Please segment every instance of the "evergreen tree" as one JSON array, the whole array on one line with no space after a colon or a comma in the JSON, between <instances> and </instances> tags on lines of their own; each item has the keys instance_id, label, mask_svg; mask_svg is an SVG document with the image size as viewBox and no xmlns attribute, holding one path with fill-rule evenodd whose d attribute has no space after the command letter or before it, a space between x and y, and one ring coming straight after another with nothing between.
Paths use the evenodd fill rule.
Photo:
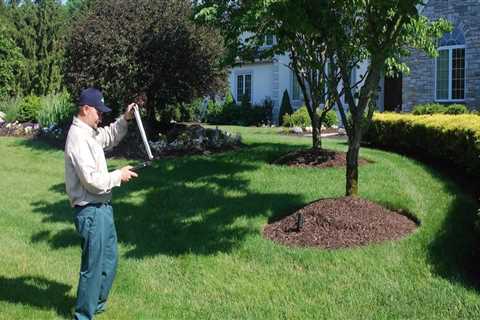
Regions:
<instances>
[{"instance_id":1,"label":"evergreen tree","mask_svg":"<svg viewBox=\"0 0 480 320\"><path fill-rule=\"evenodd\" d=\"M12 40L10 29L6 20L0 15L0 98L8 96L13 96L19 94L19 86L17 80L17 76L21 73L25 66L24 59L19 48L16 45L13 39Z\"/></svg>"},{"instance_id":2,"label":"evergreen tree","mask_svg":"<svg viewBox=\"0 0 480 320\"><path fill-rule=\"evenodd\" d=\"M60 1L52 0L38 0L34 2L30 1L23 1L19 7L15 2L11 2L8 6L9 14L10 18L14 25L14 29L13 36L18 47L20 48L28 66L17 78L22 94L26 95L30 94L43 95L57 92L61 89L63 80L64 41L66 34L66 9L62 6Z\"/></svg>"},{"instance_id":3,"label":"evergreen tree","mask_svg":"<svg viewBox=\"0 0 480 320\"><path fill-rule=\"evenodd\" d=\"M289 95L287 90L285 90L282 98L281 105L279 113L279 125L283 125L283 118L285 114L292 114L293 112L293 110L290 101Z\"/></svg>"}]
</instances>

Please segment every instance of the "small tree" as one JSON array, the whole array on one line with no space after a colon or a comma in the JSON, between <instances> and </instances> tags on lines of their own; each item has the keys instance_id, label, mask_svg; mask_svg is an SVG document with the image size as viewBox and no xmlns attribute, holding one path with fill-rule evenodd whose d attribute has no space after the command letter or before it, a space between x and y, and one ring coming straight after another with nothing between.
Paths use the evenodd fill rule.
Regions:
<instances>
[{"instance_id":1,"label":"small tree","mask_svg":"<svg viewBox=\"0 0 480 320\"><path fill-rule=\"evenodd\" d=\"M419 14L418 8L423 4L422 0L377 0L367 1L349 0L327 1L308 0L304 8L310 24L318 34L323 34L326 47L334 54L329 56L329 64L341 78L342 85L340 89L334 75L328 79L328 91L335 100L348 136L347 166L346 175L346 195L358 195L358 159L361 139L371 120L375 109L379 83L382 72L390 73L394 70L408 71L408 67L401 62L401 57L409 54L409 48L421 49L433 57L436 53L436 40L445 32L450 30L450 26L443 18L433 23ZM361 61L369 61L367 70L358 82L352 83L352 71ZM326 33L325 25L329 27Z\"/></svg>"},{"instance_id":2,"label":"small tree","mask_svg":"<svg viewBox=\"0 0 480 320\"><path fill-rule=\"evenodd\" d=\"M290 101L289 95L287 90L284 90L283 96L282 97L281 106L279 112L279 125L283 125L283 118L285 114L290 114L290 116L293 112L293 110Z\"/></svg>"},{"instance_id":3,"label":"small tree","mask_svg":"<svg viewBox=\"0 0 480 320\"><path fill-rule=\"evenodd\" d=\"M229 51L227 63L235 63L238 57L246 61L260 59L271 58L278 54L289 54L291 62L288 66L293 72L302 92L305 104L312 123L312 145L314 149L321 148L321 140L320 129L328 111L334 107L334 99L325 91L328 71L327 64L329 55L322 32L313 29L306 18L305 3L309 0L295 1L265 1L261 0L247 1L235 0L231 1L217 0L204 0L199 2L197 18L217 26L222 32L225 37L225 43ZM268 50L264 46L265 37L275 35L276 40ZM322 17L316 17L322 21ZM248 35L245 39L242 35Z\"/></svg>"},{"instance_id":4,"label":"small tree","mask_svg":"<svg viewBox=\"0 0 480 320\"><path fill-rule=\"evenodd\" d=\"M145 92L147 98L146 109L151 129L167 129L170 121L167 117L162 117L162 124L157 121L157 113L167 108L191 102L196 98L208 95L223 87L226 74L224 69L219 68L219 61L223 54L222 41L218 33L209 28L195 25L191 19L191 2L186 0L161 0L157 1L139 0L108 0L95 3L89 13L75 25L73 35L69 45L69 57L68 78L70 86L77 93L84 86L96 86L102 88L112 107L118 112L120 108L139 92Z\"/></svg>"}]
</instances>

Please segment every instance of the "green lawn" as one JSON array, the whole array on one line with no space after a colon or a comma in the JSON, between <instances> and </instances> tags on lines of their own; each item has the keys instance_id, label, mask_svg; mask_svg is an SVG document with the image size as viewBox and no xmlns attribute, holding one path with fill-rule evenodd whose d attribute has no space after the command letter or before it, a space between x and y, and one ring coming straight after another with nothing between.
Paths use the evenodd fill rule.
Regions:
<instances>
[{"instance_id":1,"label":"green lawn","mask_svg":"<svg viewBox=\"0 0 480 320\"><path fill-rule=\"evenodd\" d=\"M229 127L233 131L240 132L247 146L241 150L207 157L200 156L158 161L133 182L114 191L114 205L120 248L120 263L107 311L97 319L474 319L480 317L480 292L465 276L473 241L472 223L477 204L448 179L426 166L402 156L377 150L362 149L362 155L376 162L360 168L360 195L389 207L406 209L422 221L419 230L403 240L360 248L329 251L314 249L294 249L275 244L262 238L261 230L270 218L287 214L319 198L342 196L345 188L344 169L301 169L273 166L268 163L281 154L298 147L308 147L311 140L277 135L275 130ZM46 319L69 318L73 306L80 260L80 249L63 185L63 153L38 143L14 138L0 138L0 319ZM324 144L331 149L346 150L345 142L325 139ZM112 168L124 165L126 160L109 161Z\"/></svg>"}]
</instances>

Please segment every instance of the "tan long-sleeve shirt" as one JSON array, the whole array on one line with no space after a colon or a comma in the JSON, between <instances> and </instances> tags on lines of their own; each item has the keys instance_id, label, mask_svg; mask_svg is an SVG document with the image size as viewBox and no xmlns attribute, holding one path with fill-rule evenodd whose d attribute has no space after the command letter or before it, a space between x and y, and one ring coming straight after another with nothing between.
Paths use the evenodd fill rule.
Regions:
<instances>
[{"instance_id":1,"label":"tan long-sleeve shirt","mask_svg":"<svg viewBox=\"0 0 480 320\"><path fill-rule=\"evenodd\" d=\"M111 200L111 189L121 185L121 174L120 170L108 171L104 150L116 146L126 134L128 127L127 121L122 117L107 127L99 128L95 130L75 116L69 130L65 147L65 176L66 190L72 206L78 205L82 206L91 203L103 203Z\"/></svg>"}]
</instances>

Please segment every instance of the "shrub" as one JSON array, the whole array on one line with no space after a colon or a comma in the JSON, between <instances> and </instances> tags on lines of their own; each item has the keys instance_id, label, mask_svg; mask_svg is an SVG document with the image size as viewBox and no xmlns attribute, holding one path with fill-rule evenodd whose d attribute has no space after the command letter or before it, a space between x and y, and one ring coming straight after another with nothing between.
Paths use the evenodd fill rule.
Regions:
<instances>
[{"instance_id":1,"label":"shrub","mask_svg":"<svg viewBox=\"0 0 480 320\"><path fill-rule=\"evenodd\" d=\"M446 107L440 104L436 103L426 103L428 104L424 104L416 105L413 109L412 114L417 115L435 114L440 113L444 113L446 109Z\"/></svg>"},{"instance_id":2,"label":"shrub","mask_svg":"<svg viewBox=\"0 0 480 320\"><path fill-rule=\"evenodd\" d=\"M39 112L41 108L41 100L39 97L35 96L28 96L21 100L21 101L18 108L17 121L22 122L37 121L37 117Z\"/></svg>"},{"instance_id":3,"label":"shrub","mask_svg":"<svg viewBox=\"0 0 480 320\"><path fill-rule=\"evenodd\" d=\"M285 113L290 115L293 114L293 110L291 105L289 95L287 90L285 90L282 98L281 105L279 113L279 125L283 125L283 121Z\"/></svg>"},{"instance_id":4,"label":"shrub","mask_svg":"<svg viewBox=\"0 0 480 320\"><path fill-rule=\"evenodd\" d=\"M447 115L419 116L384 113L382 114L375 114L372 122L364 138L368 142L375 146L411 153L436 160L446 161L475 177L480 179L480 117L476 115Z\"/></svg>"},{"instance_id":5,"label":"shrub","mask_svg":"<svg viewBox=\"0 0 480 320\"><path fill-rule=\"evenodd\" d=\"M445 111L444 114L449 114L453 115L458 114L464 114L469 113L469 112L468 108L464 105L460 104L453 104L447 106Z\"/></svg>"},{"instance_id":6,"label":"shrub","mask_svg":"<svg viewBox=\"0 0 480 320\"><path fill-rule=\"evenodd\" d=\"M331 110L327 112L323 125L325 125L325 127L330 128L334 126L334 125L338 125L338 121L336 112L333 110Z\"/></svg>"},{"instance_id":7,"label":"shrub","mask_svg":"<svg viewBox=\"0 0 480 320\"><path fill-rule=\"evenodd\" d=\"M271 123L271 118L273 103L267 99L263 105L256 105L252 106L248 101L244 101L242 105L238 105L234 103L226 103L220 104L210 100L207 107L207 121L212 124L229 124L247 126L266 124Z\"/></svg>"},{"instance_id":8,"label":"shrub","mask_svg":"<svg viewBox=\"0 0 480 320\"><path fill-rule=\"evenodd\" d=\"M20 103L22 99L15 97L11 97L13 98L8 98L4 100L0 101L0 111L4 112L6 116L5 115L5 120L9 122L13 122L17 120Z\"/></svg>"},{"instance_id":9,"label":"shrub","mask_svg":"<svg viewBox=\"0 0 480 320\"><path fill-rule=\"evenodd\" d=\"M75 106L68 92L65 92L60 94L46 96L41 98L41 107L37 115L37 120L39 124L43 127L49 127L53 125L57 125L59 127L64 127L69 124L76 110Z\"/></svg>"},{"instance_id":10,"label":"shrub","mask_svg":"<svg viewBox=\"0 0 480 320\"><path fill-rule=\"evenodd\" d=\"M310 126L311 126L311 120L307 110L306 106L303 106L290 115L286 114L283 118L283 123L288 127L300 127L304 128Z\"/></svg>"}]
</instances>

